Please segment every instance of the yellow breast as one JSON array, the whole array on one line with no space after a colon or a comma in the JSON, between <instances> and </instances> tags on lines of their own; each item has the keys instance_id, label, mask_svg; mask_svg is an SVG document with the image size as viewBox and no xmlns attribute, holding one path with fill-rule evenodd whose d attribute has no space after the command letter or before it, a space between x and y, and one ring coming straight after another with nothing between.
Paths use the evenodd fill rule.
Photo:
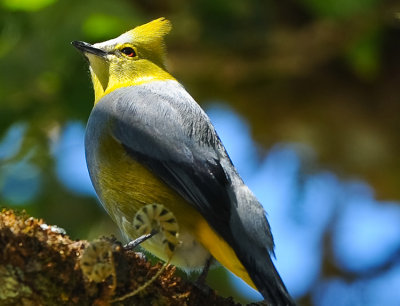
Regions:
<instances>
[{"instance_id":1,"label":"yellow breast","mask_svg":"<svg viewBox=\"0 0 400 306\"><path fill-rule=\"evenodd\" d=\"M110 136L103 136L97 154L99 168L97 181L99 185L99 196L107 211L128 237L136 239L134 229L122 225L123 218L129 221L133 219L137 211L145 205L156 203L163 205L174 214L179 226L179 237L182 241L181 245L177 248L171 263L179 267L191 269L201 269L211 253L219 262L254 288L256 288L231 247L212 229L201 215L174 190L168 186L145 167L133 159L120 144ZM141 245L146 249L163 260L167 260L163 247L151 240Z\"/></svg>"}]
</instances>

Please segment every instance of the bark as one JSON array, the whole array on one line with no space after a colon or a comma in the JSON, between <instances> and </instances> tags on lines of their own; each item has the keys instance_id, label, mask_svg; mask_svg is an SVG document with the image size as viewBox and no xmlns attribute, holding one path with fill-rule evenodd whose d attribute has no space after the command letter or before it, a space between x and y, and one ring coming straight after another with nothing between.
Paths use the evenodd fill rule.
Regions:
<instances>
[{"instance_id":1,"label":"bark","mask_svg":"<svg viewBox=\"0 0 400 306\"><path fill-rule=\"evenodd\" d=\"M0 305L165 305L236 305L231 298L226 299L216 295L214 291L205 292L192 284L175 275L175 267L167 266L160 275L151 282L150 281L162 267L160 263L153 265L144 258L143 254L125 250L115 238L103 238L90 242L84 240L76 241L71 240L62 229L55 226L48 226L44 221L30 217L24 212L18 212L4 209L0 214ZM125 298L121 297L138 289L148 282L148 287L139 290L135 295Z\"/></svg>"}]
</instances>

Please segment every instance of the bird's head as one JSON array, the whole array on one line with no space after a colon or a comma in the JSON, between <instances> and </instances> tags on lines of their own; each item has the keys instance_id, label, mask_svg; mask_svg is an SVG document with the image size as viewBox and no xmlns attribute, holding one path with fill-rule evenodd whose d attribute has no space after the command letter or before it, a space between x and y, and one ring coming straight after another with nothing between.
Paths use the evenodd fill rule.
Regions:
<instances>
[{"instance_id":1,"label":"bird's head","mask_svg":"<svg viewBox=\"0 0 400 306\"><path fill-rule=\"evenodd\" d=\"M89 61L91 74L95 93L95 102L108 93L120 87L132 86L158 80L174 79L165 69L165 59L166 53L164 41L165 35L169 33L171 29L171 23L164 18L160 18L145 24L137 27L113 39L92 45L85 42L77 41L71 42L75 47L82 52Z\"/></svg>"}]
</instances>

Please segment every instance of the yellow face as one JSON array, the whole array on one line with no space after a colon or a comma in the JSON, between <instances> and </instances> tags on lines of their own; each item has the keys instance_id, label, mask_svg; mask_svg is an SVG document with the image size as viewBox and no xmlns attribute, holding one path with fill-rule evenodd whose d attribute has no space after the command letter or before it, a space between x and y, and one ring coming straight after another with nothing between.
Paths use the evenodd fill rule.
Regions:
<instances>
[{"instance_id":1,"label":"yellow face","mask_svg":"<svg viewBox=\"0 0 400 306\"><path fill-rule=\"evenodd\" d=\"M164 61L165 57L164 36L170 31L171 26L168 20L161 18L144 25L137 27L132 30L125 33L114 39L92 45L80 42L75 42L75 46L83 52L90 62L90 68L95 94L95 103L102 97L108 93L120 87L133 86L157 80L167 80L174 79L165 69Z\"/></svg>"}]
</instances>

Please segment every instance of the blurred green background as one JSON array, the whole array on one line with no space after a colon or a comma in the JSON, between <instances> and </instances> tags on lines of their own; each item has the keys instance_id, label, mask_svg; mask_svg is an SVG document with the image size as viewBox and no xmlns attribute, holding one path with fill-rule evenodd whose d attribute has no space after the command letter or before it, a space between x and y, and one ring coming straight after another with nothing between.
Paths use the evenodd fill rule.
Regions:
<instances>
[{"instance_id":1,"label":"blurred green background","mask_svg":"<svg viewBox=\"0 0 400 306\"><path fill-rule=\"evenodd\" d=\"M259 160L265 158L277 143L292 144L301 164L297 179L300 186L302 179L323 170L330 171L340 181L361 180L372 189L374 200L392 201L398 209L400 197L400 41L400 2L377 0L282 0L205 0L201 1L129 0L108 1L104 0L0 0L0 140L0 202L1 206L24 208L32 215L64 228L75 239L93 239L100 235L120 235L85 183L84 162L68 155L73 146L82 148L84 127L93 103L93 94L86 62L70 44L74 39L93 43L112 38L133 27L163 16L173 21L173 32L167 37L169 70L204 108L210 107L216 102L231 111L247 125ZM351 283L361 275L335 264L328 229L322 238L320 271L306 289L295 295L301 305L331 305L332 300L321 298L325 291L314 291L329 277L339 277ZM399 261L400 243L394 255L370 273L369 278ZM210 283L221 283L221 278L215 278ZM232 289L221 288L228 295ZM335 221L335 213L330 220Z\"/></svg>"}]
</instances>

